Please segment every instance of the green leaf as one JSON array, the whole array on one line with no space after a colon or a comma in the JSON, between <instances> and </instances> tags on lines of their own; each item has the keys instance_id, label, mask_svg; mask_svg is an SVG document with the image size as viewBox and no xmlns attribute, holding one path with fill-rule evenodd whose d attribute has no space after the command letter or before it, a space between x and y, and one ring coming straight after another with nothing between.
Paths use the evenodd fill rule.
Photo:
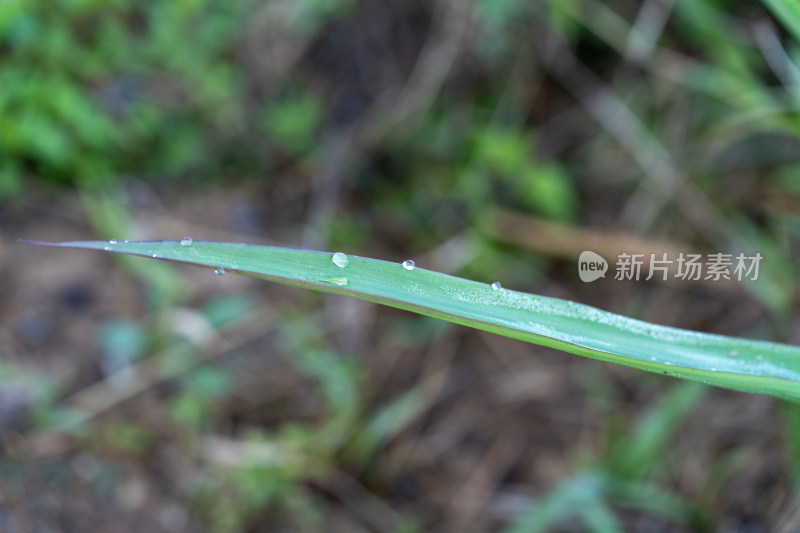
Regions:
<instances>
[{"instance_id":1,"label":"green leaf","mask_svg":"<svg viewBox=\"0 0 800 533\"><path fill-rule=\"evenodd\" d=\"M592 471L588 471L569 478L562 482L539 502L521 515L513 525L502 533L536 533L549 531L562 520L571 515L595 511L602 503L602 496L607 484L606 478L601 474ZM589 521L594 521L592 516Z\"/></svg>"},{"instance_id":2,"label":"green leaf","mask_svg":"<svg viewBox=\"0 0 800 533\"><path fill-rule=\"evenodd\" d=\"M552 164L542 164L538 165L532 165L522 172L520 182L524 186L521 192L531 207L554 219L563 221L573 220L575 216L577 200L574 191L565 172L559 166Z\"/></svg>"},{"instance_id":3,"label":"green leaf","mask_svg":"<svg viewBox=\"0 0 800 533\"><path fill-rule=\"evenodd\" d=\"M355 297L608 362L736 390L772 395L800 403L800 347L703 333L662 326L633 319L574 302L513 291L420 268L405 268L400 264L350 255L344 267L334 264L330 253L266 246L186 240L182 241L116 242L94 241L34 244L75 248L104 250L195 264L222 272L232 272L299 287Z\"/></svg>"},{"instance_id":4,"label":"green leaf","mask_svg":"<svg viewBox=\"0 0 800 533\"><path fill-rule=\"evenodd\" d=\"M315 132L322 121L323 111L319 102L310 95L300 95L271 105L264 110L263 126L268 135L282 148L293 154L301 153L313 145L315 138Z\"/></svg>"},{"instance_id":5,"label":"green leaf","mask_svg":"<svg viewBox=\"0 0 800 533\"><path fill-rule=\"evenodd\" d=\"M769 9L792 34L800 41L800 4L795 0L763 0Z\"/></svg>"}]
</instances>

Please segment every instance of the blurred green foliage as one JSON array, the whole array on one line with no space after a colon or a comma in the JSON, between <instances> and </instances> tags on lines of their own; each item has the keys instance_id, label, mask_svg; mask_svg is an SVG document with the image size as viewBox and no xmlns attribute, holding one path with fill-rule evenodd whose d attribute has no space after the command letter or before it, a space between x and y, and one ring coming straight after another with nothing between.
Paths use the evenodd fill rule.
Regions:
<instances>
[{"instance_id":1,"label":"blurred green foliage","mask_svg":"<svg viewBox=\"0 0 800 533\"><path fill-rule=\"evenodd\" d=\"M700 508L676 493L662 487L657 478L664 477L671 459L668 441L678 433L676 428L695 406L705 392L704 387L693 383L676 385L664 398L630 428L619 428L619 433L611 433L607 448L600 456L584 459L580 469L551 490L544 498L519 518L514 525L506 529L506 533L529 533L550 531L568 517L579 517L587 530L596 533L611 533L624 531L613 510L611 503L624 507L644 509L662 515L667 519L688 524L695 530L707 529L707 519Z\"/></svg>"},{"instance_id":2,"label":"blurred green foliage","mask_svg":"<svg viewBox=\"0 0 800 533\"><path fill-rule=\"evenodd\" d=\"M263 110L262 129L265 135L289 155L296 156L307 154L313 147L312 142L323 118L323 111L318 100L311 95L300 91L294 91L285 97L274 102L270 102Z\"/></svg>"},{"instance_id":3,"label":"blurred green foliage","mask_svg":"<svg viewBox=\"0 0 800 533\"><path fill-rule=\"evenodd\" d=\"M525 136L506 131L489 128L476 132L472 158L468 164L473 168L498 173L503 182L507 183L513 195L521 199L522 203L519 208L535 212L550 218L567 222L575 221L577 204L575 188L562 168L554 163L539 161L532 157L531 152L536 143ZM491 183L491 176L477 176L480 182Z\"/></svg>"},{"instance_id":4,"label":"blurred green foliage","mask_svg":"<svg viewBox=\"0 0 800 533\"><path fill-rule=\"evenodd\" d=\"M204 0L134 2L129 0L101 1L82 0L36 1L13 0L0 4L0 49L3 55L0 72L0 192L6 197L20 190L24 178L35 176L87 186L114 182L127 173L170 178L190 172L210 174L219 170L219 154L228 151L237 134L237 118L243 114L242 76L229 59L243 21L253 4L247 1L222 4Z\"/></svg>"}]
</instances>

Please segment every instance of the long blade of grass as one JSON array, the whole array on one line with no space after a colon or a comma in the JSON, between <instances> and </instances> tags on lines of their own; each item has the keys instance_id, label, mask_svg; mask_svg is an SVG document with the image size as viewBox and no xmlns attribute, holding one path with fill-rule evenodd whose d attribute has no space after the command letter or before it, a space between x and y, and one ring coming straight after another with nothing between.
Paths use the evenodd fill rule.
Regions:
<instances>
[{"instance_id":1,"label":"long blade of grass","mask_svg":"<svg viewBox=\"0 0 800 533\"><path fill-rule=\"evenodd\" d=\"M793 34L796 39L800 40L800 4L795 0L762 0L772 12L789 31Z\"/></svg>"},{"instance_id":2,"label":"long blade of grass","mask_svg":"<svg viewBox=\"0 0 800 533\"><path fill-rule=\"evenodd\" d=\"M407 268L400 264L362 257L277 247L187 240L179 241L126 242L91 241L56 243L33 242L41 245L102 250L188 263L294 286L355 297L600 360L731 389L771 395L800 403L800 347L689 331L640 321L574 302L513 291L420 268Z\"/></svg>"},{"instance_id":3,"label":"long blade of grass","mask_svg":"<svg viewBox=\"0 0 800 533\"><path fill-rule=\"evenodd\" d=\"M562 520L572 515L581 514L584 510L602 505L603 492L607 489L607 479L601 474L592 471L588 471L568 478L547 494L538 502L520 516L513 525L506 529L502 533L536 533L549 531Z\"/></svg>"}]
</instances>

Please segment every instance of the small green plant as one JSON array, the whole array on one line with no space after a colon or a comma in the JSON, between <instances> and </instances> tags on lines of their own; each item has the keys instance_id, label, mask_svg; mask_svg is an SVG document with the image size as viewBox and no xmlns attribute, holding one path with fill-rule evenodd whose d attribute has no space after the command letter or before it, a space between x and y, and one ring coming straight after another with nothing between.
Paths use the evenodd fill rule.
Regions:
<instances>
[{"instance_id":1,"label":"small green plant","mask_svg":"<svg viewBox=\"0 0 800 533\"><path fill-rule=\"evenodd\" d=\"M195 264L211 268L218 274L235 273L320 291L356 297L584 356L648 371L746 392L767 394L800 403L800 347L708 334L651 324L573 302L533 295L502 288L499 283L480 283L419 268L410 259L400 264L361 257L268 246L195 241L187 237L180 241L156 241L148 242L88 241L57 243L33 243L63 247L102 250Z\"/></svg>"}]
</instances>

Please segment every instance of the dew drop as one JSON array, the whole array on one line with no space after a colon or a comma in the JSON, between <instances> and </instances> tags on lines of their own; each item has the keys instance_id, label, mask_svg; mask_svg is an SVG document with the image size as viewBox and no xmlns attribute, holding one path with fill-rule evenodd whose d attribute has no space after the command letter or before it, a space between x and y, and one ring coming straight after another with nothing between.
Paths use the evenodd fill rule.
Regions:
<instances>
[{"instance_id":1,"label":"dew drop","mask_svg":"<svg viewBox=\"0 0 800 533\"><path fill-rule=\"evenodd\" d=\"M180 242L181 246L184 246L188 247L193 245L193 240L192 238L187 236L187 237L182 238Z\"/></svg>"},{"instance_id":2,"label":"dew drop","mask_svg":"<svg viewBox=\"0 0 800 533\"><path fill-rule=\"evenodd\" d=\"M104 250L107 251L111 250L112 249L108 246L104 246Z\"/></svg>"},{"instance_id":3,"label":"dew drop","mask_svg":"<svg viewBox=\"0 0 800 533\"><path fill-rule=\"evenodd\" d=\"M219 275L223 275L226 273L225 268L220 266L215 269L215 274Z\"/></svg>"},{"instance_id":4,"label":"dew drop","mask_svg":"<svg viewBox=\"0 0 800 533\"><path fill-rule=\"evenodd\" d=\"M415 268L415 264L413 260L404 260L402 264L403 268L404 268L409 271L414 269Z\"/></svg>"},{"instance_id":5,"label":"dew drop","mask_svg":"<svg viewBox=\"0 0 800 533\"><path fill-rule=\"evenodd\" d=\"M500 282L493 282L491 285L492 289L497 291L503 288Z\"/></svg>"},{"instance_id":6,"label":"dew drop","mask_svg":"<svg viewBox=\"0 0 800 533\"><path fill-rule=\"evenodd\" d=\"M347 266L349 262L348 258L345 254L340 252L335 252L332 257L332 261L337 267L343 268Z\"/></svg>"},{"instance_id":7,"label":"dew drop","mask_svg":"<svg viewBox=\"0 0 800 533\"><path fill-rule=\"evenodd\" d=\"M152 256L153 258L157 258L160 256L156 253L153 253Z\"/></svg>"},{"instance_id":8,"label":"dew drop","mask_svg":"<svg viewBox=\"0 0 800 533\"><path fill-rule=\"evenodd\" d=\"M112 239L108 241L110 245L111 244L114 245L118 243L119 242L115 239Z\"/></svg>"}]
</instances>

